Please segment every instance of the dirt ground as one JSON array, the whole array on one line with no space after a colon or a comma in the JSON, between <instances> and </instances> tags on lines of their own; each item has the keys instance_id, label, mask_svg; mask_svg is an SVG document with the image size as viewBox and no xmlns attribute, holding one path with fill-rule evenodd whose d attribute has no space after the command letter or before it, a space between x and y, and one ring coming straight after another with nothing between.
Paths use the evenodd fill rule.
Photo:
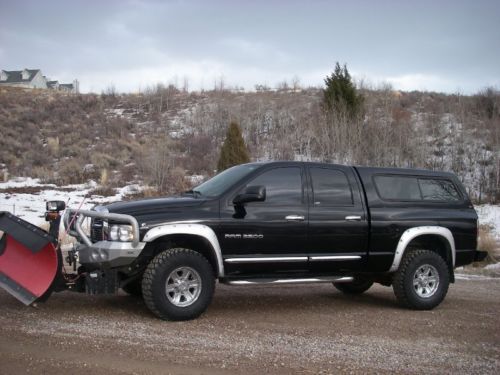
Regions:
<instances>
[{"instance_id":1,"label":"dirt ground","mask_svg":"<svg viewBox=\"0 0 500 375\"><path fill-rule=\"evenodd\" d=\"M474 280L459 280L451 288L445 301L434 311L411 311L398 307L391 288L375 286L362 296L344 296L330 285L239 287L218 285L212 305L201 318L188 322L163 322L152 316L141 300L124 295L95 297L66 292L54 295L48 302L36 308L26 307L0 289L0 374L147 374L254 374L399 373L500 374L500 279L479 279Z\"/></svg>"}]
</instances>

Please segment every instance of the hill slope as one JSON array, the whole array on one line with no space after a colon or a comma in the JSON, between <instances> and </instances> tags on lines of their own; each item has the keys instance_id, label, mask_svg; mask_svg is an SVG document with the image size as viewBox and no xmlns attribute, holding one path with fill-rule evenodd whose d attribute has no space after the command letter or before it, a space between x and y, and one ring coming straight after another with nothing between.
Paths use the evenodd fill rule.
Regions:
<instances>
[{"instance_id":1,"label":"hill slope","mask_svg":"<svg viewBox=\"0 0 500 375\"><path fill-rule=\"evenodd\" d=\"M322 91L317 89L265 91L248 93L224 91L189 93L160 85L141 94L115 95L67 95L45 91L27 91L15 89L0 88L0 131L2 135L0 161L11 175L39 177L46 181L62 184L82 182L90 178L111 185L141 180L159 187L163 193L183 187L183 173L209 175L213 173L222 141L228 125L233 119L240 124L253 160L282 159L317 160L378 166L417 167L455 171L462 179L476 201L495 201L500 199L500 94L491 90L472 96L449 95L417 92L404 93L388 90L362 90L365 100L364 116L358 121L350 121L344 115L326 116L321 109Z\"/></svg>"}]
</instances>

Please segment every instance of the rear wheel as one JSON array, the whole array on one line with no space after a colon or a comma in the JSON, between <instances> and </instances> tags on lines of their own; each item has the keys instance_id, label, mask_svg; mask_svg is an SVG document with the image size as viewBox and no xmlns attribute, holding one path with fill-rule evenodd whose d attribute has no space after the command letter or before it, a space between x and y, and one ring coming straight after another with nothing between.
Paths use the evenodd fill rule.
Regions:
<instances>
[{"instance_id":1,"label":"rear wheel","mask_svg":"<svg viewBox=\"0 0 500 375\"><path fill-rule=\"evenodd\" d=\"M443 258L438 254L432 251L426 250L412 250L407 254L405 254L398 270L394 275L393 280L393 286L394 292L399 303L406 307L419 310L428 310L432 309L441 303L445 297L447 293L449 285L449 270L447 265Z\"/></svg>"},{"instance_id":2,"label":"rear wheel","mask_svg":"<svg viewBox=\"0 0 500 375\"><path fill-rule=\"evenodd\" d=\"M159 317L166 320L185 320L194 319L204 312L210 303L215 289L215 279L213 270L207 259L199 253L189 249L176 248L164 251L157 255L148 266L144 274L142 285L143 297L148 308Z\"/></svg>"},{"instance_id":3,"label":"rear wheel","mask_svg":"<svg viewBox=\"0 0 500 375\"><path fill-rule=\"evenodd\" d=\"M373 284L373 280L362 278L356 277L353 282L345 283L333 283L334 287L340 291L346 294L361 294L368 290Z\"/></svg>"}]
</instances>

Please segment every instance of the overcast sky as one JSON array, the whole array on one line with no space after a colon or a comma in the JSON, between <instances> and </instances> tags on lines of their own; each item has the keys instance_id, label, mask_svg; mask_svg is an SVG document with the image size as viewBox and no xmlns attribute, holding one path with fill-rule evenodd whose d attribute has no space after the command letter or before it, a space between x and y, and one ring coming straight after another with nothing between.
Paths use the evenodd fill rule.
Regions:
<instances>
[{"instance_id":1,"label":"overcast sky","mask_svg":"<svg viewBox=\"0 0 500 375\"><path fill-rule=\"evenodd\" d=\"M362 79L374 85L389 81L395 89L473 93L487 86L500 87L500 0L396 1L208 1L150 1L132 0L80 1L0 0L0 69L19 70L23 68L40 68L46 76L64 82L79 78L81 90L99 92L113 84L118 91L137 91L157 82L182 84L188 78L190 89L211 89L222 76L227 86L239 85L252 90L255 84L266 84L273 87L279 82L299 77L302 85L322 85L324 77L331 72L336 61L346 64L356 79Z\"/></svg>"}]
</instances>

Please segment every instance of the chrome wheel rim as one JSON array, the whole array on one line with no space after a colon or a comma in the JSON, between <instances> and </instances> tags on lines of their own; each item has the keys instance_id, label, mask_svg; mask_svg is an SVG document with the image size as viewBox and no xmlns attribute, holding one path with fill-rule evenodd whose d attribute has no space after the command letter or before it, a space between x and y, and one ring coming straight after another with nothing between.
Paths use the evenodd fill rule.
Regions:
<instances>
[{"instance_id":1,"label":"chrome wheel rim","mask_svg":"<svg viewBox=\"0 0 500 375\"><path fill-rule=\"evenodd\" d=\"M197 271L190 267L178 267L170 273L167 279L165 289L168 300L174 305L178 307L186 307L191 305L198 299L201 292L202 284L201 277Z\"/></svg>"},{"instance_id":2,"label":"chrome wheel rim","mask_svg":"<svg viewBox=\"0 0 500 375\"><path fill-rule=\"evenodd\" d=\"M414 274L413 281L413 286L416 293L419 297L424 298L429 298L433 296L436 292L439 286L439 275L437 270L433 265L425 264L418 267Z\"/></svg>"}]
</instances>

